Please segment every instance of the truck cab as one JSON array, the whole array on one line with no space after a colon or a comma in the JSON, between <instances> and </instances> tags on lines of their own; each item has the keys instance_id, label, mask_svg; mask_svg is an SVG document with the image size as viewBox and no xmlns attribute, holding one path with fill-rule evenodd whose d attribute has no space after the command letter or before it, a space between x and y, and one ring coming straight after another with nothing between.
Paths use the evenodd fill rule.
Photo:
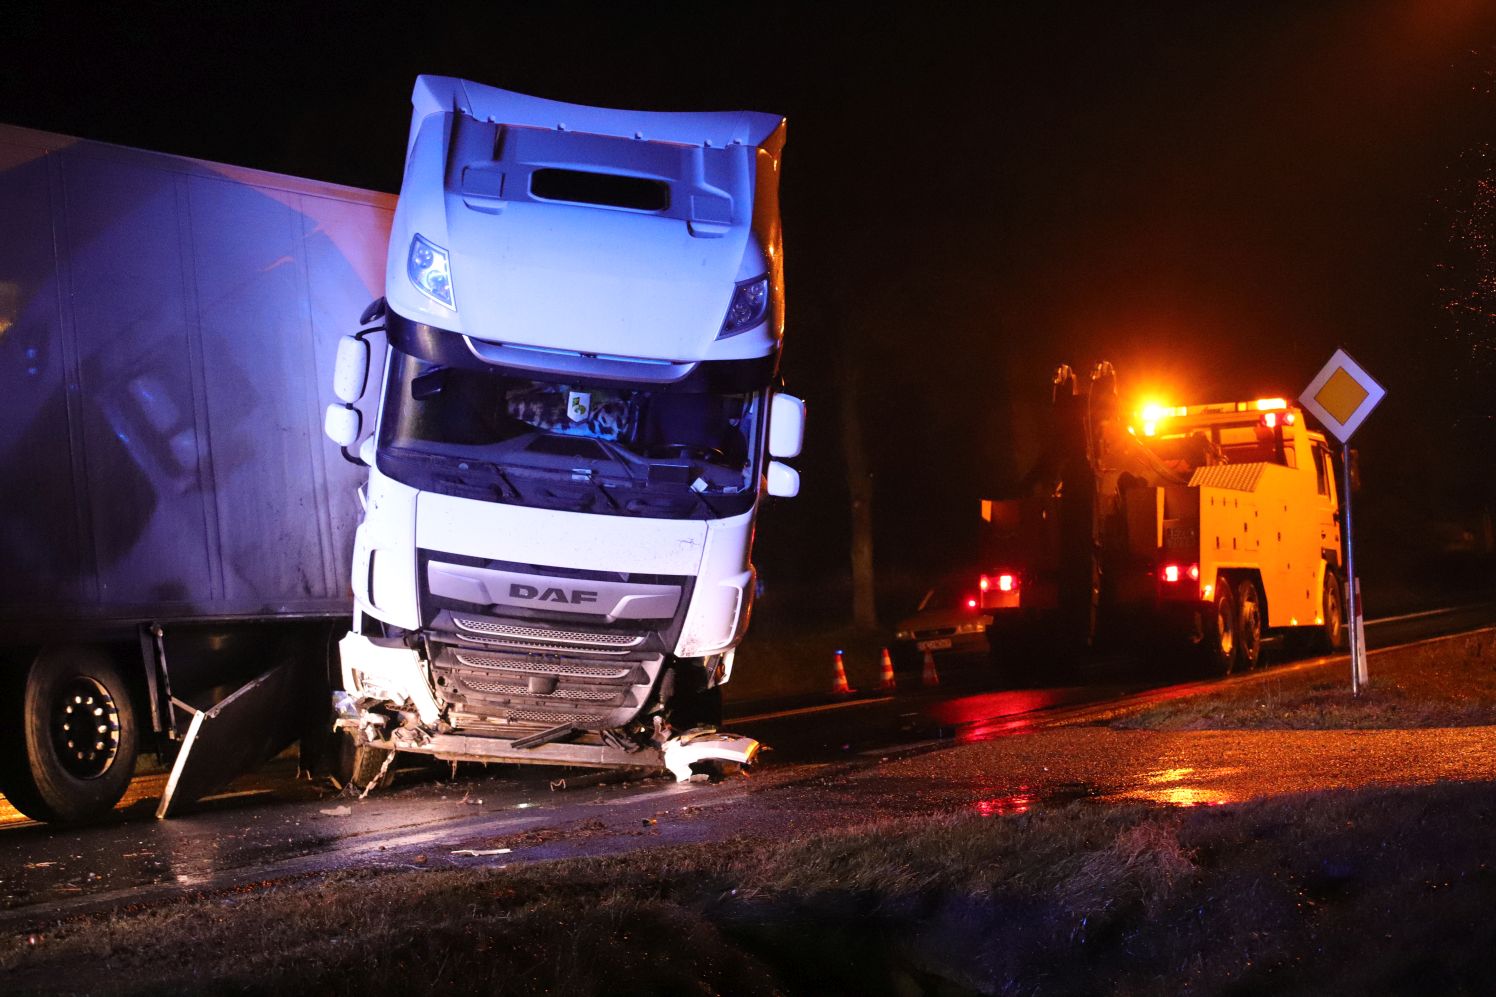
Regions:
<instances>
[{"instance_id":1,"label":"truck cab","mask_svg":"<svg viewBox=\"0 0 1496 997\"><path fill-rule=\"evenodd\" d=\"M756 580L749 551L761 499L795 494L799 475L780 459L799 455L804 403L777 390L785 300L777 193L785 121L769 114L618 111L547 101L451 78L421 77L415 87L405 173L389 246L385 295L340 353L339 404L328 411L327 432L370 467L353 555L354 630L342 640L342 722L364 745L458 758L588 764L644 764L680 733L718 722L720 694L751 612Z\"/></svg>"}]
</instances>

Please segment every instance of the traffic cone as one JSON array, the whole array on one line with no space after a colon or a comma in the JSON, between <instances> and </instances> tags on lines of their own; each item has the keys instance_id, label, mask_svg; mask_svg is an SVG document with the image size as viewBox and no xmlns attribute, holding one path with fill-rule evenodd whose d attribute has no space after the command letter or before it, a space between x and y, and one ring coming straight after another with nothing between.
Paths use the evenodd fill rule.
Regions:
<instances>
[{"instance_id":1,"label":"traffic cone","mask_svg":"<svg viewBox=\"0 0 1496 997\"><path fill-rule=\"evenodd\" d=\"M932 651L925 651L923 659L922 684L925 686L939 686L939 677L937 672Z\"/></svg>"},{"instance_id":2,"label":"traffic cone","mask_svg":"<svg viewBox=\"0 0 1496 997\"><path fill-rule=\"evenodd\" d=\"M896 687L896 680L890 652L888 648L884 647L881 654L881 673L879 687L880 691L893 691Z\"/></svg>"},{"instance_id":3,"label":"traffic cone","mask_svg":"<svg viewBox=\"0 0 1496 997\"><path fill-rule=\"evenodd\" d=\"M834 671L833 682L831 691L833 695L849 695L855 692L849 685L845 670L842 650L836 650L834 660Z\"/></svg>"}]
</instances>

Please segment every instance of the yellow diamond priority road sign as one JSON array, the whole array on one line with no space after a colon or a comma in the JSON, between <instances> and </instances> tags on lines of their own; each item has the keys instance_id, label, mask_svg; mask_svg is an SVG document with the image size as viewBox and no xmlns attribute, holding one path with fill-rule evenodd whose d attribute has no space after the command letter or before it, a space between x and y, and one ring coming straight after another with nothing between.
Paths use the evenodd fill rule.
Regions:
<instances>
[{"instance_id":1,"label":"yellow diamond priority road sign","mask_svg":"<svg viewBox=\"0 0 1496 997\"><path fill-rule=\"evenodd\" d=\"M1342 350L1338 350L1299 396L1299 400L1340 442L1345 443L1385 395L1385 390Z\"/></svg>"}]
</instances>

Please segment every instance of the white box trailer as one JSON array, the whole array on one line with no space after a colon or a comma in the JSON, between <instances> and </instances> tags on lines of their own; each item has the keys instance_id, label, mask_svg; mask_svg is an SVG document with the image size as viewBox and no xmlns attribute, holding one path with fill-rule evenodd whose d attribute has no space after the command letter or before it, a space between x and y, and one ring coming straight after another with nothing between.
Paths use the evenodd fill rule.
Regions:
<instances>
[{"instance_id":1,"label":"white box trailer","mask_svg":"<svg viewBox=\"0 0 1496 997\"><path fill-rule=\"evenodd\" d=\"M389 195L0 125L0 470L0 787L15 807L38 819L78 820L106 811L120 798L141 747L187 740L163 808L204 792L326 720L325 683L331 633L347 632L357 488L365 475L321 434L339 337L381 293L394 199ZM257 704L274 703L275 724L239 722Z\"/></svg>"}]
</instances>

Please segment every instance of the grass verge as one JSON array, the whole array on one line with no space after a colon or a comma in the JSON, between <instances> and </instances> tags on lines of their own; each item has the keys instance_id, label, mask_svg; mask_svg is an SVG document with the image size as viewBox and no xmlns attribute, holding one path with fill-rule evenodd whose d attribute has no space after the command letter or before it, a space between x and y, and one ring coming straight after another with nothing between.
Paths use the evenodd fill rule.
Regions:
<instances>
[{"instance_id":1,"label":"grass verge","mask_svg":"<svg viewBox=\"0 0 1496 997\"><path fill-rule=\"evenodd\" d=\"M659 849L618 857L463 871L356 872L75 920L43 933L0 939L0 969L8 992L486 993L490 994L1049 993L1486 993L1496 990L1496 922L1487 915L1496 896L1496 788L1489 784L1450 785L1283 798L1236 807L1181 809L1077 805L1004 817L940 816L875 824L801 838Z\"/></svg>"},{"instance_id":2,"label":"grass verge","mask_svg":"<svg viewBox=\"0 0 1496 997\"><path fill-rule=\"evenodd\" d=\"M880 649L887 643L889 635L880 631L843 627L810 629L766 628L752 630L736 654L732 680L724 687L724 699L728 705L827 695L832 688L833 656L837 649L844 650L844 664L850 684L857 689L874 689L880 674Z\"/></svg>"},{"instance_id":3,"label":"grass verge","mask_svg":"<svg viewBox=\"0 0 1496 997\"><path fill-rule=\"evenodd\" d=\"M1485 725L1496 723L1496 628L1372 653L1368 665L1371 682L1359 698L1351 695L1348 663L1265 675L1194 696L1162 702L1114 720L1116 726L1161 730L1282 728L1295 729L1406 728Z\"/></svg>"}]
</instances>

